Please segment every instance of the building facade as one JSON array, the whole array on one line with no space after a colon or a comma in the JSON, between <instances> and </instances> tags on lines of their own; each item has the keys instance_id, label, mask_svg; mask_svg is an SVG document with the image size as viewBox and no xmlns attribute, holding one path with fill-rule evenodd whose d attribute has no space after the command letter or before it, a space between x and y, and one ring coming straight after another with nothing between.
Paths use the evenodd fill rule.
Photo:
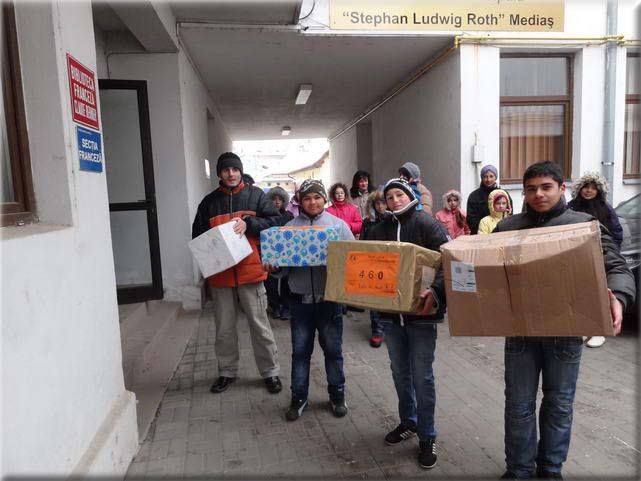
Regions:
<instances>
[{"instance_id":1,"label":"building facade","mask_svg":"<svg viewBox=\"0 0 641 481\"><path fill-rule=\"evenodd\" d=\"M299 182L309 177L349 183L356 169L369 170L376 184L396 175L399 165L410 160L421 167L423 180L437 200L449 188L459 189L465 197L478 186L481 165L489 162L498 166L502 185L513 195L516 210L521 208L520 177L529 163L549 157L562 165L569 183L588 170L603 172L611 179L611 203L616 204L639 193L639 110L637 13L636 2L619 0L615 16L607 5L618 2L565 0L562 28L554 32L481 30L441 25L439 30L379 28L371 24L352 29L334 26L336 4L328 0L268 2L265 9L251 10L220 2L186 13L182 4L151 1L93 3L52 1L2 3L3 44L3 132L1 253L2 257L3 475L123 475L138 447L135 396L124 387L119 305L156 299L179 302L187 309L200 309L202 279L188 249L191 222L201 199L217 185L214 159L232 148L232 141L269 127L279 134L282 125L292 125L292 132L310 132L295 125L296 118L323 119L311 137L329 137L331 150L313 166L289 173ZM315 82L309 108L296 110L286 90L288 118L277 117L276 110L251 99L269 90L285 69L311 67L328 58L336 64L322 81L339 80L323 94L323 82ZM404 50L394 50L377 70L343 80L344 68L364 57L381 60L387 53L369 43L404 42L432 41L421 66L410 69L357 105L350 99L404 59ZM306 61L292 62L286 49L268 59L204 63L198 53L226 47L234 58L240 58L238 39L259 39L261 45L276 46L292 30ZM237 76L225 96L211 86L229 71L256 64L262 75ZM332 106L314 105L314 99L337 99L349 115L338 119ZM208 35L230 35L230 42L210 43ZM343 53L360 41L363 48L347 60ZM333 55L313 56L320 43ZM346 97L340 96L349 81L355 86ZM322 76L324 68L307 73Z\"/></svg>"}]
</instances>

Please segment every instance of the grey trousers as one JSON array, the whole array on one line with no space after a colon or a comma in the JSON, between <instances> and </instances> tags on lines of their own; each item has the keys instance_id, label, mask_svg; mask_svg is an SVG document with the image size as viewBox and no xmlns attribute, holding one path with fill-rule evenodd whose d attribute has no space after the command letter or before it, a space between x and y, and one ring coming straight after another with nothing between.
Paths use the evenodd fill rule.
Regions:
<instances>
[{"instance_id":1,"label":"grey trousers","mask_svg":"<svg viewBox=\"0 0 641 481\"><path fill-rule=\"evenodd\" d=\"M230 377L236 377L239 363L239 352L237 322L240 307L247 317L255 360L259 372L262 378L278 376L280 371L278 360L278 350L266 311L267 305L266 291L262 282L257 282L230 288L215 288L210 286L214 307L216 330L215 348L218 364L219 376Z\"/></svg>"}]
</instances>

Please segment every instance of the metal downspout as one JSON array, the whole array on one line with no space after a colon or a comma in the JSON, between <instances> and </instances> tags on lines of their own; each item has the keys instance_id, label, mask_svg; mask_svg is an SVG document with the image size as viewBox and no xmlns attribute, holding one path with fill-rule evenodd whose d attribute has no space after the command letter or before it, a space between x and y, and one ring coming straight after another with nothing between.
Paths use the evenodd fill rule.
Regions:
<instances>
[{"instance_id":1,"label":"metal downspout","mask_svg":"<svg viewBox=\"0 0 641 481\"><path fill-rule=\"evenodd\" d=\"M606 44L605 73L604 118L602 163L602 171L609 184L610 194L610 202L614 202L614 131L615 109L616 85L616 68L617 46L616 42L609 42ZM607 0L607 35L614 35L617 28L617 16L618 4L617 0Z\"/></svg>"}]
</instances>

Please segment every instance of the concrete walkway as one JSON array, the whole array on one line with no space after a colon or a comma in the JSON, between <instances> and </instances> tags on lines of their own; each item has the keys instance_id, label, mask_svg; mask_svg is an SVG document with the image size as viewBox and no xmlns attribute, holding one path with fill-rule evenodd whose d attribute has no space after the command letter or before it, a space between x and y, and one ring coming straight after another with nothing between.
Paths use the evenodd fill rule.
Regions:
<instances>
[{"instance_id":1,"label":"concrete walkway","mask_svg":"<svg viewBox=\"0 0 641 481\"><path fill-rule=\"evenodd\" d=\"M344 353L349 413L344 419L333 418L328 406L322 352L316 343L311 374L309 408L297 422L286 422L284 413L290 402L289 380L291 353L289 322L272 320L279 348L284 389L279 395L268 394L254 364L246 321L241 320L241 367L238 381L222 394L211 394L208 387L217 375L214 347L215 328L211 311L205 310L161 405L157 418L127 474L128 479L161 477L176 479L201 476L211 479L331 478L366 479L496 479L504 472L503 429L503 338L450 338L446 324L440 326L435 365L437 392L438 464L433 470L422 470L416 463L417 441L413 439L391 448L383 443L384 434L397 425L396 399L386 348L373 349L368 345L369 317L353 313L344 319ZM608 340L601 349L584 349L575 408L571 450L563 472L565 479L640 479L639 408L639 338L625 336Z\"/></svg>"}]
</instances>

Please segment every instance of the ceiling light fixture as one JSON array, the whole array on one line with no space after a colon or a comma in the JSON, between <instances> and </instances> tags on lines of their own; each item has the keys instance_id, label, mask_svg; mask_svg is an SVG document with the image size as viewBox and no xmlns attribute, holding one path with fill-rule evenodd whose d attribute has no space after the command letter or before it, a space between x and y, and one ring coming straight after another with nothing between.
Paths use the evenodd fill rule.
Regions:
<instances>
[{"instance_id":1,"label":"ceiling light fixture","mask_svg":"<svg viewBox=\"0 0 641 481\"><path fill-rule=\"evenodd\" d=\"M287 126L284 126L281 132L282 136L288 136L291 132L291 127Z\"/></svg>"},{"instance_id":2,"label":"ceiling light fixture","mask_svg":"<svg viewBox=\"0 0 641 481\"><path fill-rule=\"evenodd\" d=\"M299 86L299 90L295 100L295 105L302 105L306 104L312 92L312 84L302 84Z\"/></svg>"}]
</instances>

